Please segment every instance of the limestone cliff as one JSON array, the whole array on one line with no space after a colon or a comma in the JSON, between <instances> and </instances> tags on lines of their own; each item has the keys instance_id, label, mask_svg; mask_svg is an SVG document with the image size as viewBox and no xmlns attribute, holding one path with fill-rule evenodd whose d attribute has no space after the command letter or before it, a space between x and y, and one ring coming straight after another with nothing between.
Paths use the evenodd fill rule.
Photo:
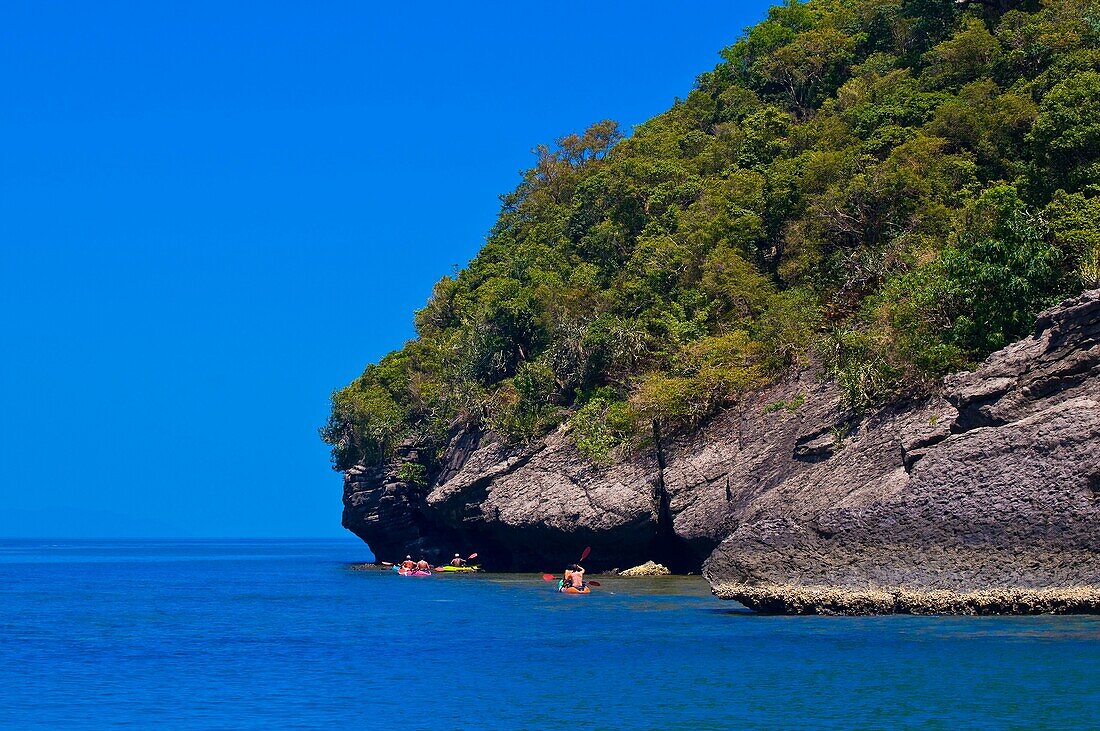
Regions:
<instances>
[{"instance_id":1,"label":"limestone cliff","mask_svg":"<svg viewBox=\"0 0 1100 731\"><path fill-rule=\"evenodd\" d=\"M604 468L584 461L561 430L529 448L506 447L488 433L455 432L441 468L423 486L400 480L392 467L350 469L345 476L344 523L384 559L414 551L438 558L451 550L478 550L488 568L543 570L574 560L581 547L592 545L591 569L633 565L652 558L683 572L703 567L717 594L766 612L975 612L1098 611L1100 581L1100 290L1094 290L1040 315L1033 335L996 353L976 370L947 378L938 393L857 416L844 410L835 386L806 371L749 396L694 434L669 440L656 435L654 447L628 461Z\"/></svg>"}]
</instances>

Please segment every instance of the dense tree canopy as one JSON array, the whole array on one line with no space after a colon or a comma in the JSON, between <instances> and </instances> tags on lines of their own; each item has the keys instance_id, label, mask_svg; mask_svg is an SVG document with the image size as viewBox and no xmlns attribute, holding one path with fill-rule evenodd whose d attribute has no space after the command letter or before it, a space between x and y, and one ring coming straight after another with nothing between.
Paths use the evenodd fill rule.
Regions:
<instances>
[{"instance_id":1,"label":"dense tree canopy","mask_svg":"<svg viewBox=\"0 0 1100 731\"><path fill-rule=\"evenodd\" d=\"M386 460L398 442L412 439L422 455L438 454L457 424L481 424L514 441L534 439L563 424L592 460L608 460L646 434L653 419L673 428L691 427L792 367L818 362L841 385L852 407L861 409L969 365L1026 332L1039 309L1100 279L1100 11L1097 0L955 2L951 0L811 0L782 4L722 54L723 63L701 76L688 96L626 137L608 120L536 150L536 163L503 202L499 219L478 256L453 277L444 277L415 319L418 336L333 395L332 417L322 431L338 468Z\"/></svg>"}]
</instances>

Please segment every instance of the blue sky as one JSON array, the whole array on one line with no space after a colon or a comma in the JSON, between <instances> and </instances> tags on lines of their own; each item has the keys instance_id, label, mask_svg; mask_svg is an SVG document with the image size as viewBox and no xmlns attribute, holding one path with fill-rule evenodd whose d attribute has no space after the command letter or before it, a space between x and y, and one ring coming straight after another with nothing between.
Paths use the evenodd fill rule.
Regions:
<instances>
[{"instance_id":1,"label":"blue sky","mask_svg":"<svg viewBox=\"0 0 1100 731\"><path fill-rule=\"evenodd\" d=\"M471 259L496 217L499 194L513 189L535 146L605 118L618 119L626 129L667 108L744 28L764 16L768 2L556 3L540 7L503 3L70 3L6 1L0 8L0 497L0 536L339 536L341 483L315 433L326 417L329 393L412 335L412 316L439 277Z\"/></svg>"}]
</instances>

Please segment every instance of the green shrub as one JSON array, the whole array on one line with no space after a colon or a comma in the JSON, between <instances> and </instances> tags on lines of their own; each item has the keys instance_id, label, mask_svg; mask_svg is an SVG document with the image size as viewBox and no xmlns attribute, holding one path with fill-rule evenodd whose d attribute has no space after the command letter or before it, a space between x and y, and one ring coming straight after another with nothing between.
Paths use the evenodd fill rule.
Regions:
<instances>
[{"instance_id":1,"label":"green shrub","mask_svg":"<svg viewBox=\"0 0 1100 731\"><path fill-rule=\"evenodd\" d=\"M497 384L487 396L483 409L486 425L506 437L515 441L528 442L544 435L560 421L561 409L556 403L559 395L558 388L552 369L542 361L521 363L514 376Z\"/></svg>"},{"instance_id":2,"label":"green shrub","mask_svg":"<svg viewBox=\"0 0 1100 731\"><path fill-rule=\"evenodd\" d=\"M398 440L407 430L407 412L396 402L388 391L364 377L332 395L332 409L327 424L321 430L321 437L333 447L334 466L338 469L346 469L356 463L377 464L389 457Z\"/></svg>"},{"instance_id":3,"label":"green shrub","mask_svg":"<svg viewBox=\"0 0 1100 731\"><path fill-rule=\"evenodd\" d=\"M1063 298L1069 292L1069 281L1062 252L1049 242L1045 222L1027 207L1012 186L998 186L984 192L968 209L958 246L945 252L944 263L953 318L946 340L959 346L975 358L999 348L1029 332L1039 311Z\"/></svg>"},{"instance_id":4,"label":"green shrub","mask_svg":"<svg viewBox=\"0 0 1100 731\"><path fill-rule=\"evenodd\" d=\"M697 424L714 413L736 395L766 382L766 374L760 364L761 356L760 344L743 331L735 331L729 334L704 338L683 347L674 359L676 364L671 373L653 371L643 376L630 396L630 403L643 422L656 421L674 426Z\"/></svg>"},{"instance_id":5,"label":"green shrub","mask_svg":"<svg viewBox=\"0 0 1100 731\"><path fill-rule=\"evenodd\" d=\"M756 337L760 340L763 355L762 364L768 371L778 372L801 360L820 329L823 322L819 300L806 290L797 288L778 293L771 297L766 308L755 324Z\"/></svg>"},{"instance_id":6,"label":"green shrub","mask_svg":"<svg viewBox=\"0 0 1100 731\"><path fill-rule=\"evenodd\" d=\"M396 474L399 479L406 482L417 485L425 485L427 472L425 465L417 462L404 462L398 469Z\"/></svg>"},{"instance_id":7,"label":"green shrub","mask_svg":"<svg viewBox=\"0 0 1100 731\"><path fill-rule=\"evenodd\" d=\"M1088 197L1080 193L1068 194L1059 190L1043 212L1044 218L1050 228L1055 244L1068 260L1076 263L1076 272L1084 288L1094 288L1100 286L1100 196Z\"/></svg>"},{"instance_id":8,"label":"green shrub","mask_svg":"<svg viewBox=\"0 0 1100 731\"><path fill-rule=\"evenodd\" d=\"M609 463L618 450L628 444L637 430L637 418L627 402L615 398L613 394L605 390L593 397L571 415L569 420L571 437L581 453L594 462L601 463Z\"/></svg>"},{"instance_id":9,"label":"green shrub","mask_svg":"<svg viewBox=\"0 0 1100 731\"><path fill-rule=\"evenodd\" d=\"M796 396L789 400L779 400L771 403L766 406L763 411L764 414L769 414L777 412L781 410L785 410L789 413L795 413L805 402L806 398L805 394L800 392Z\"/></svg>"},{"instance_id":10,"label":"green shrub","mask_svg":"<svg viewBox=\"0 0 1100 731\"><path fill-rule=\"evenodd\" d=\"M822 339L819 347L828 373L835 379L846 405L853 410L860 411L881 403L896 387L901 374L888 358L889 343L878 333L858 329L838 327Z\"/></svg>"}]
</instances>

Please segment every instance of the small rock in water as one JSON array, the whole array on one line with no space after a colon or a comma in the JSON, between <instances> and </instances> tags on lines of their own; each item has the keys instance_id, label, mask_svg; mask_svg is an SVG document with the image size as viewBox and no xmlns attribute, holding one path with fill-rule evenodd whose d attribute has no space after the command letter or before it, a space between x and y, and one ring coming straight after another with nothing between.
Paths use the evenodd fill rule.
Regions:
<instances>
[{"instance_id":1,"label":"small rock in water","mask_svg":"<svg viewBox=\"0 0 1100 731\"><path fill-rule=\"evenodd\" d=\"M630 577L642 577L668 575L672 572L666 567L650 560L643 564L621 572L619 576Z\"/></svg>"}]
</instances>

